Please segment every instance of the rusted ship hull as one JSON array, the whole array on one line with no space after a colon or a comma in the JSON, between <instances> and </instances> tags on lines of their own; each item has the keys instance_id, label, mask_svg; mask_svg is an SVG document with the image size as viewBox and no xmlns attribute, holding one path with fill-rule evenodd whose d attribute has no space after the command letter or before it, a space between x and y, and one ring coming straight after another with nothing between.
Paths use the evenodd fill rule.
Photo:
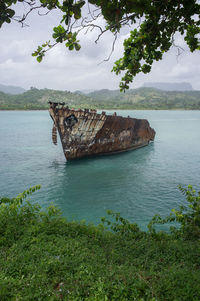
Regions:
<instances>
[{"instance_id":1,"label":"rusted ship hull","mask_svg":"<svg viewBox=\"0 0 200 301\"><path fill-rule=\"evenodd\" d=\"M55 145L57 142L56 129L58 130L63 148L64 154L67 160L97 155L102 155L127 151L148 145L149 142L154 140L155 132L150 126L148 120L117 116L115 113L112 115L107 115L103 112L99 114L94 110L74 110L64 106L64 104L50 103L49 113L53 120L54 124L52 132L52 138Z\"/></svg>"}]
</instances>

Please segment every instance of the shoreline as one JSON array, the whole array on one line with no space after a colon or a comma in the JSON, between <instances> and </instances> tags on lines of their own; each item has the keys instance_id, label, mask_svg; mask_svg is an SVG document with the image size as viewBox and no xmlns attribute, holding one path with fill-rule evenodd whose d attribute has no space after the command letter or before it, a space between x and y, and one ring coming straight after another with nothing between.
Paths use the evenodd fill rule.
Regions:
<instances>
[{"instance_id":1,"label":"shoreline","mask_svg":"<svg viewBox=\"0 0 200 301\"><path fill-rule=\"evenodd\" d=\"M180 108L168 109L170 108L162 109L164 108L159 109L151 108L96 108L94 109L99 110L114 111L112 110L121 111L200 111L200 109L195 109L187 108L189 109ZM40 109L34 108L36 109L0 109L0 111L48 111L48 108L44 108ZM74 108L76 110L80 108Z\"/></svg>"}]
</instances>

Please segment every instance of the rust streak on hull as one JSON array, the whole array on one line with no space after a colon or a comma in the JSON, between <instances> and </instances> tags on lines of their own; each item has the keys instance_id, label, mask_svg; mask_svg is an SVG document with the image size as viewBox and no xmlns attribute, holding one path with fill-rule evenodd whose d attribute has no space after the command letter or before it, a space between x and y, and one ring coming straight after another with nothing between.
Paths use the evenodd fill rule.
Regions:
<instances>
[{"instance_id":1,"label":"rust streak on hull","mask_svg":"<svg viewBox=\"0 0 200 301\"><path fill-rule=\"evenodd\" d=\"M96 155L102 155L122 152L139 148L148 145L149 142L154 140L155 132L150 126L148 121L144 119L139 119L127 117L116 116L116 114L111 115L107 115L103 111L100 115L94 110L76 110L70 109L62 104L60 105L56 103L50 103L49 112L59 133L66 159L68 160ZM55 129L54 131L54 137L55 135Z\"/></svg>"}]
</instances>

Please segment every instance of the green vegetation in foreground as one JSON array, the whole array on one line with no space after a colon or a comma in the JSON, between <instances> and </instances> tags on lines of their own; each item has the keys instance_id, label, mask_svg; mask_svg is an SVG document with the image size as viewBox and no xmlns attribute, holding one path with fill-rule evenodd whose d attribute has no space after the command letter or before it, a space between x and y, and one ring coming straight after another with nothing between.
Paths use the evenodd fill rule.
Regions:
<instances>
[{"instance_id":1,"label":"green vegetation in foreground","mask_svg":"<svg viewBox=\"0 0 200 301\"><path fill-rule=\"evenodd\" d=\"M36 185L13 199L0 198L0 300L34 301L45 300L87 300L95 301L116 300L166 300L200 300L200 191L197 195L190 185L187 189L181 188L190 206L182 207L178 210L173 210L170 216L163 219L157 214L149 224L149 232L142 232L136 224L132 224L118 215L108 211L111 216L111 221L105 218L102 219L102 224L98 226L81 224L77 222L69 222L61 216L55 206L50 206L46 212L42 211L38 205L34 205L25 198L40 187ZM172 222L179 224L178 228L172 227L170 233L158 232L153 228L156 223Z\"/></svg>"},{"instance_id":2,"label":"green vegetation in foreground","mask_svg":"<svg viewBox=\"0 0 200 301\"><path fill-rule=\"evenodd\" d=\"M142 109L146 110L149 109L156 110L160 109L165 110L200 110L200 91L187 91L183 92L177 91L163 91L152 88L142 88L130 90L125 93L122 93L118 90L103 90L95 91L86 95L79 92L75 93L67 91L61 91L46 89L38 90L40 89L32 88L30 90L18 95L11 95L0 92L0 110L38 110L47 109L49 106L47 101L63 102L67 103L69 107L74 108L114 109Z\"/></svg>"}]
</instances>

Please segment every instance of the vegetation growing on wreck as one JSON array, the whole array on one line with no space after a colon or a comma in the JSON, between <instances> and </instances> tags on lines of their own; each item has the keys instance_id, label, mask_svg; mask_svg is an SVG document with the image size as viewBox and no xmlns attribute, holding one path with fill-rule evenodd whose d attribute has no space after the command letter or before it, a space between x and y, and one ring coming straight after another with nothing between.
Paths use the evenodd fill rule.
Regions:
<instances>
[{"instance_id":1,"label":"vegetation growing on wreck","mask_svg":"<svg viewBox=\"0 0 200 301\"><path fill-rule=\"evenodd\" d=\"M189 206L182 207L178 210L174 210L170 216L164 219L156 215L149 224L149 232L142 232L136 224L130 223L118 214L108 212L112 219L103 218L102 223L98 226L75 222L69 222L61 216L59 210L52 205L44 212L39 206L27 200L28 196L41 187L37 186L26 191L13 199L5 198L0 198L0 230L1 234L0 245L0 300L7 300L106 300L200 300L200 246L199 242L200 236L200 193L196 193L189 185L188 189L180 188L185 195ZM155 231L155 223L175 222L180 226L173 227L169 233Z\"/></svg>"},{"instance_id":2,"label":"vegetation growing on wreck","mask_svg":"<svg viewBox=\"0 0 200 301\"><path fill-rule=\"evenodd\" d=\"M200 91L188 91L182 92L178 91L168 92L152 88L142 88L130 90L125 93L122 93L118 90L103 90L95 91L86 95L79 92L75 93L67 91L62 91L47 89L40 89L33 88L19 95L11 95L0 92L0 110L21 110L47 109L49 106L47 101L58 102L65 102L72 108L112 109L167 109L167 110L171 109L200 110Z\"/></svg>"}]
</instances>

